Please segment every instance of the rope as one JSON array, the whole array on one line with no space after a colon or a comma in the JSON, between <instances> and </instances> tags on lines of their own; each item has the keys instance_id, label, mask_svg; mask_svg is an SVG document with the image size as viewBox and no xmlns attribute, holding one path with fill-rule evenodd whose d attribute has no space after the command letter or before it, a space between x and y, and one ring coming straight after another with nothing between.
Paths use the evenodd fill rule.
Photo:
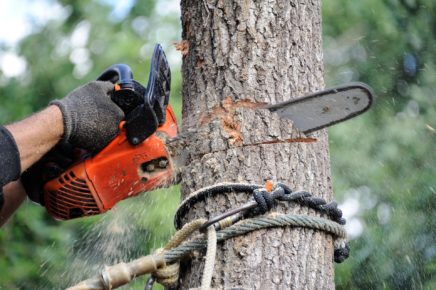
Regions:
<instances>
[{"instance_id":1,"label":"rope","mask_svg":"<svg viewBox=\"0 0 436 290\"><path fill-rule=\"evenodd\" d=\"M238 208L230 210L209 220L203 227L204 228L214 224L217 229L221 228L234 223L243 218L248 218L263 214L272 209L278 201L294 202L303 206L307 206L321 213L326 215L332 220L343 226L346 222L342 216L342 212L335 201L327 202L323 198L312 196L312 194L306 191L298 191L294 192L287 186L281 183L265 188L259 185L246 184L240 183L221 183L198 190L188 196L179 207L175 215L175 222L176 228L180 228L182 224L182 218L193 205L200 201L204 201L206 198L220 194L225 194L231 192L252 192L252 200ZM341 264L349 255L350 249L344 237L344 240L335 244L334 253L334 261Z\"/></svg>"},{"instance_id":2,"label":"rope","mask_svg":"<svg viewBox=\"0 0 436 290\"><path fill-rule=\"evenodd\" d=\"M163 253L167 266L159 269L153 275L159 283L167 287L173 286L177 283L179 275L179 261L185 256L192 252L207 248L206 258L201 285L201 290L209 290L213 274L217 243L258 230L263 229L288 226L297 227L302 227L325 231L337 237L335 244L344 244L346 237L345 229L337 223L327 219L314 216L272 213L267 216L247 219L216 232L213 226L207 227L207 239L202 236L198 237L191 241L180 244L202 225L207 220L203 219L195 220L187 224L180 230L174 236L164 249L167 249Z\"/></svg>"},{"instance_id":3,"label":"rope","mask_svg":"<svg viewBox=\"0 0 436 290\"><path fill-rule=\"evenodd\" d=\"M256 211L252 212L252 215L263 213L271 209L271 207L274 203L271 199L282 201L294 202L303 206L307 206L324 214L341 225L345 225L346 221L342 216L342 211L338 208L338 204L334 201L328 202L322 198L313 196L312 194L306 191L298 191L294 192L287 186L281 183L277 183L274 187L272 192L270 193L260 185L237 183L221 183L208 187L202 188L190 194L180 205L176 212L174 220L176 229L180 229L182 226L182 217L193 207L195 203L206 200L207 198L221 194L226 194L231 192L242 193L252 193L254 199L257 203L259 207Z\"/></svg>"},{"instance_id":4,"label":"rope","mask_svg":"<svg viewBox=\"0 0 436 290\"><path fill-rule=\"evenodd\" d=\"M204 271L202 278L201 290L209 290L213 274L217 244L217 238L215 228L212 226L208 228L207 235L207 250ZM178 283L180 266L179 260L172 261L166 261L166 265L155 271L147 283L147 288L152 288L153 283L155 281L167 287L175 286ZM178 246L202 226L207 220L201 218L192 221L184 226L181 230L177 231L164 248L158 250L157 253L160 254L164 253Z\"/></svg>"},{"instance_id":5,"label":"rope","mask_svg":"<svg viewBox=\"0 0 436 290\"><path fill-rule=\"evenodd\" d=\"M264 188L259 185L236 183L221 183L195 191L184 200L177 211L175 217L176 228L180 228L182 218L191 207L196 203L218 194L224 194L232 192L252 192L252 201L239 208L229 211L230 217L224 214L211 219L202 226L207 228L208 236L212 234L212 229L222 229L214 239L222 241L257 230L266 228L287 226L304 227L326 231L336 236L334 247L334 261L339 263L345 260L349 255L349 249L346 239L346 233L343 227L345 220L342 216L342 212L335 201L327 203L324 199L312 196L310 192L302 191L294 192L284 184L278 183L274 186L270 184ZM209 236L207 242L202 238L188 242L164 254L165 258L178 260L190 252L207 247L206 261L202 281L202 290L209 289L211 281L216 251L216 242ZM264 214L275 206L277 200L282 201L295 202L307 206L327 215L332 221L327 219L303 215L288 215L276 214L263 217L252 218L256 215ZM233 224L245 216L245 222Z\"/></svg>"},{"instance_id":6,"label":"rope","mask_svg":"<svg viewBox=\"0 0 436 290\"><path fill-rule=\"evenodd\" d=\"M182 227L181 218L192 208L195 203L206 200L208 198L214 196L218 194L222 194L234 192L251 192L258 188L262 188L262 185L258 185L235 183L221 183L211 186L202 188L190 194L179 206L175 214L174 221L176 230Z\"/></svg>"},{"instance_id":7,"label":"rope","mask_svg":"<svg viewBox=\"0 0 436 290\"><path fill-rule=\"evenodd\" d=\"M165 266L152 273L152 277L154 277L158 283L159 283L166 287L170 287L176 285L178 282L179 276L180 264L179 262L175 262L173 263Z\"/></svg>"},{"instance_id":8,"label":"rope","mask_svg":"<svg viewBox=\"0 0 436 290\"><path fill-rule=\"evenodd\" d=\"M173 286L177 284L179 278L179 274L180 264L178 261L171 261L173 262L166 261L166 266L162 267L155 271L152 275L157 282L167 287ZM164 248L157 251L157 253L164 253L169 250L180 245L184 241L194 232L200 228L207 220L205 219L196 219L185 225L181 230L177 231L170 241L166 244Z\"/></svg>"},{"instance_id":9,"label":"rope","mask_svg":"<svg viewBox=\"0 0 436 290\"><path fill-rule=\"evenodd\" d=\"M179 245L184 241L193 233L201 227L207 220L203 218L199 218L188 223L180 230L176 232L169 242L165 245L164 250L168 250L178 246Z\"/></svg>"},{"instance_id":10,"label":"rope","mask_svg":"<svg viewBox=\"0 0 436 290\"><path fill-rule=\"evenodd\" d=\"M132 267L137 271L129 274L133 277L154 271L147 283L145 289L152 289L155 280L167 287L171 287L177 284L179 277L180 260L191 252L207 248L204 271L202 279L201 290L209 290L213 274L217 243L261 229L290 226L291 227L302 227L324 231L335 236L334 247L334 261L340 263L349 256L349 249L346 239L346 232L342 225L346 223L342 216L342 211L337 208L337 203L333 201L328 203L322 198L314 197L306 191L293 192L289 187L279 183L272 188L266 189L256 185L233 183L225 183L198 190L189 196L181 205L177 211L175 218L176 228L180 228L182 217L195 203L213 195L232 192L252 192L253 199L242 206L209 220L203 219L198 219L185 224L171 239L164 248L158 250L158 256L162 258L159 267L146 265L150 268L149 272L140 269L136 266ZM276 201L292 201L315 209L327 215L330 219L314 216L272 213L261 217L253 217L269 210L275 206ZM185 241L196 231L207 228L207 238L203 235L198 236L189 241ZM150 255L150 261L154 262L153 255ZM93 277L89 281L95 282ZM92 288L79 288L83 290ZM118 270L113 270L114 275ZM119 280L117 285L122 285ZM216 228L221 229L216 232ZM103 272L107 275L111 273ZM128 283L123 280L123 284Z\"/></svg>"},{"instance_id":11,"label":"rope","mask_svg":"<svg viewBox=\"0 0 436 290\"><path fill-rule=\"evenodd\" d=\"M327 219L313 216L285 214L272 214L262 217L247 219L217 232L217 242L219 242L230 239L237 236L243 235L256 230L277 227L289 226L296 227L305 227L324 231L333 235L340 239L346 239L346 234L345 229L337 223ZM164 258L167 263L171 263L175 261L179 260L191 252L205 248L208 245L204 238L197 238L197 239L183 243L183 244L164 253Z\"/></svg>"},{"instance_id":12,"label":"rope","mask_svg":"<svg viewBox=\"0 0 436 290\"><path fill-rule=\"evenodd\" d=\"M207 230L207 250L204 269L201 285L201 290L209 290L211 284L214 268L216 254L217 246L217 237L215 228L213 226L209 226Z\"/></svg>"}]
</instances>

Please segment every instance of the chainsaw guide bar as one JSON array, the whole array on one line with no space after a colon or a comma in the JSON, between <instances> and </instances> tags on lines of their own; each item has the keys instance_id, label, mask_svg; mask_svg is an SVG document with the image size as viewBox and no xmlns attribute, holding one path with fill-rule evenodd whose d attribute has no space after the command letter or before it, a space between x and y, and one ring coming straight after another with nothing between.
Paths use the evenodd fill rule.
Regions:
<instances>
[{"instance_id":1,"label":"chainsaw guide bar","mask_svg":"<svg viewBox=\"0 0 436 290\"><path fill-rule=\"evenodd\" d=\"M268 106L266 108L273 112L277 113L282 118L290 119L296 129L306 134L312 132L316 131L352 118L363 113L369 109L373 101L373 93L371 88L367 84L357 82L339 86L322 91L300 98Z\"/></svg>"}]
</instances>

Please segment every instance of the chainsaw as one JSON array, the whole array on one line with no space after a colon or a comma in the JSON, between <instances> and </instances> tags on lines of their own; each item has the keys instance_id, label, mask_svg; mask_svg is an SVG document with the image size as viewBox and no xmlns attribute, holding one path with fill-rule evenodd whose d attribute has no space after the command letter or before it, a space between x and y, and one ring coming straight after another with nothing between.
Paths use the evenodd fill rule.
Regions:
<instances>
[{"instance_id":1,"label":"chainsaw","mask_svg":"<svg viewBox=\"0 0 436 290\"><path fill-rule=\"evenodd\" d=\"M49 152L28 172L23 173L22 180L30 199L43 205L54 219L64 220L103 213L110 209L121 200L145 191L149 191L165 184L171 179L172 165L162 139L157 137L156 133L167 138L171 138L177 136L177 125L175 116L169 104L171 73L164 51L160 45L156 45L152 56L148 82L146 87L134 80L132 70L126 64L116 64L105 70L97 79L114 83L114 90L111 95L111 99L123 110L125 117L119 125L119 133L106 147L94 155L80 148L73 148L71 144L63 142L59 144ZM38 183L42 186L29 186Z\"/></svg>"},{"instance_id":2,"label":"chainsaw","mask_svg":"<svg viewBox=\"0 0 436 290\"><path fill-rule=\"evenodd\" d=\"M74 147L69 166L59 166L59 157L47 162L42 170L46 175L42 177L45 181L43 199L38 201L45 206L50 215L57 219L66 220L86 216L96 215L107 211L120 201L138 194L175 183L175 163L183 154L179 141L189 142L189 135L177 134L177 124L175 116L169 104L170 83L171 75L169 66L164 53L160 45L156 45L152 58L148 82L146 88L133 78L132 70L126 65L122 64L113 65L99 76L98 80L110 81L116 85L111 99L125 112L125 118L120 124L119 134L102 150L94 155ZM370 87L362 83L352 83L318 92L308 96L272 105L264 106L258 110L268 110L292 121L294 129L306 134L352 118L368 110L372 104L373 94Z\"/></svg>"}]
</instances>

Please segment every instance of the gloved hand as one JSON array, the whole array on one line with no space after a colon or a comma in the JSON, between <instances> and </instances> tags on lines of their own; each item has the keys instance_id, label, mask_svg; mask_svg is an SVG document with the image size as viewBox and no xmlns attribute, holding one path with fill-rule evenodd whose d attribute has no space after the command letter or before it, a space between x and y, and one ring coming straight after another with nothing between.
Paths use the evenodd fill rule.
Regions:
<instances>
[{"instance_id":1,"label":"gloved hand","mask_svg":"<svg viewBox=\"0 0 436 290\"><path fill-rule=\"evenodd\" d=\"M114 86L111 82L93 81L70 92L67 96L60 100L54 100L49 104L58 106L62 112L64 127L64 134L63 139L53 148L21 175L21 181L30 199L33 201L44 205L43 194L43 187L46 182L58 176L68 167L86 153L83 149L89 152L97 152L104 148L117 134L119 129L119 125L124 116L123 111L111 100L110 95L114 88Z\"/></svg>"},{"instance_id":2,"label":"gloved hand","mask_svg":"<svg viewBox=\"0 0 436 290\"><path fill-rule=\"evenodd\" d=\"M60 100L54 100L49 104L58 106L62 112L64 125L64 133L63 140L69 142L74 146L85 149L92 152L98 152L108 144L118 133L120 121L124 118L124 113L110 98L110 94L113 90L115 85L110 82L93 81L70 92L67 96Z\"/></svg>"}]
</instances>

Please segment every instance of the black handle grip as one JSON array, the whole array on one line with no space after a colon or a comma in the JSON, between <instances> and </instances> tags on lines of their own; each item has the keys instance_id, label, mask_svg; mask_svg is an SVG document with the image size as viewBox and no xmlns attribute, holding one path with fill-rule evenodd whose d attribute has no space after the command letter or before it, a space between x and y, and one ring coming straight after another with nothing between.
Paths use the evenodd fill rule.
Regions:
<instances>
[{"instance_id":1,"label":"black handle grip","mask_svg":"<svg viewBox=\"0 0 436 290\"><path fill-rule=\"evenodd\" d=\"M133 74L131 69L128 65L124 64L115 64L110 67L103 72L96 80L109 81L113 83L118 83L120 89L113 92L111 98L123 111L125 115L129 114L132 110L141 105L143 101L142 93L144 89L141 84L133 80Z\"/></svg>"},{"instance_id":2,"label":"black handle grip","mask_svg":"<svg viewBox=\"0 0 436 290\"><path fill-rule=\"evenodd\" d=\"M133 74L131 69L128 65L124 64L114 64L105 70L97 79L98 80L106 81L110 81L114 84L118 82L118 83L122 89L133 89Z\"/></svg>"}]
</instances>

